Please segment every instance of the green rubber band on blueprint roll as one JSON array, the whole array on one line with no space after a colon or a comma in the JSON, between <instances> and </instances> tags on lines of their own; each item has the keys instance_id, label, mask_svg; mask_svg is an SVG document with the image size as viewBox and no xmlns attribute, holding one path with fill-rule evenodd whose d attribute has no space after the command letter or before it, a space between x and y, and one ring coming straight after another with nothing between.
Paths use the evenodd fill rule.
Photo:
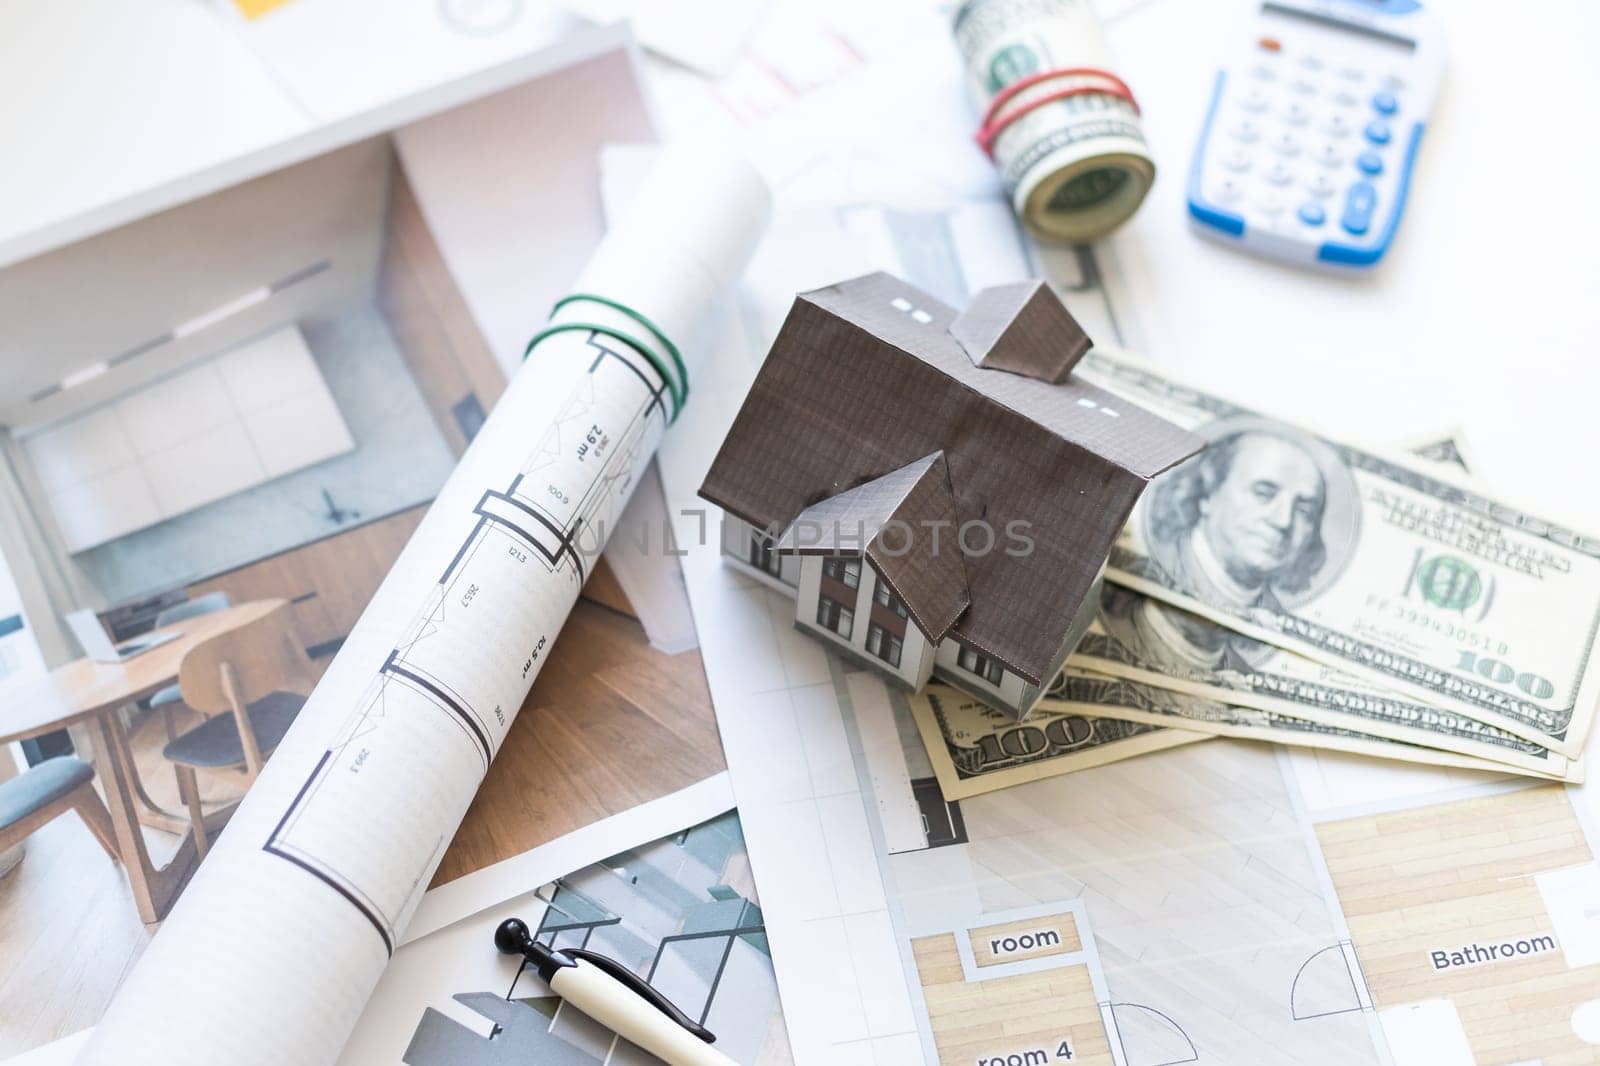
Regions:
<instances>
[{"instance_id":1,"label":"green rubber band on blueprint roll","mask_svg":"<svg viewBox=\"0 0 1600 1066\"><path fill-rule=\"evenodd\" d=\"M686 367L676 346L664 332L645 316L630 307L605 297L587 293L574 293L561 298L552 308L552 315L568 304L576 302L590 302L609 308L629 318L647 330L666 350L678 372L678 379L681 384L680 400L685 403L689 394L689 377Z\"/></svg>"},{"instance_id":2,"label":"green rubber band on blueprint roll","mask_svg":"<svg viewBox=\"0 0 1600 1066\"><path fill-rule=\"evenodd\" d=\"M597 304L623 315L640 325L665 349L678 374L672 374L646 345L637 338L612 327L586 322L571 322L546 327L532 338L525 349L525 360L536 345L548 336L574 330L587 330L611 337L627 345L649 362L666 384L673 397L674 409L671 421L675 422L689 395L687 369L675 344L647 317L627 306L608 298L586 293L573 293L556 302L549 313L553 316L570 303L585 302Z\"/></svg>"},{"instance_id":3,"label":"green rubber band on blueprint roll","mask_svg":"<svg viewBox=\"0 0 1600 1066\"><path fill-rule=\"evenodd\" d=\"M613 328L595 323L583 322L569 322L546 327L535 334L526 347L523 358L527 359L537 345L549 337L565 332L582 331L604 335L620 342L632 349L649 363L663 380L673 401L673 410L668 424L675 423L684 403L672 375L656 355L642 342Z\"/></svg>"}]
</instances>

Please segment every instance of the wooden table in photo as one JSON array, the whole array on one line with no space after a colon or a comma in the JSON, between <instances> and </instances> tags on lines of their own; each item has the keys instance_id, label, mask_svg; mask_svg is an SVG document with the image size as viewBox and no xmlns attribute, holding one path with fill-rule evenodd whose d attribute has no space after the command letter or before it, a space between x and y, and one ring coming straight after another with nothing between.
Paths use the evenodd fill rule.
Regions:
<instances>
[{"instance_id":1,"label":"wooden table in photo","mask_svg":"<svg viewBox=\"0 0 1600 1066\"><path fill-rule=\"evenodd\" d=\"M76 738L88 738L95 768L116 832L117 845L142 919L147 923L159 921L167 913L197 863L192 835L185 835L169 864L155 868L142 834L141 823L186 834L189 824L152 803L138 778L120 710L177 682L180 661L191 648L206 640L260 618L285 602L281 598L243 603L215 613L190 618L167 628L181 635L117 665L81 658L57 668L39 683L27 686L0 702L0 743L23 740L68 728Z\"/></svg>"}]
</instances>

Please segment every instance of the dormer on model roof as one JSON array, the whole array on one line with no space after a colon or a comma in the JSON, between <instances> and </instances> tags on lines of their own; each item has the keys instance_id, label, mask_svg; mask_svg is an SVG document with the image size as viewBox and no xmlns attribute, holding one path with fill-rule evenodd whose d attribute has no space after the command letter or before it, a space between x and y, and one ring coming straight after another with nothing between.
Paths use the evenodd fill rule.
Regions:
<instances>
[{"instance_id":1,"label":"dormer on model roof","mask_svg":"<svg viewBox=\"0 0 1600 1066\"><path fill-rule=\"evenodd\" d=\"M1014 372L1054 384L1064 382L1077 363L1093 343L1046 282L1035 280L991 287L980 291L948 329L976 366Z\"/></svg>"},{"instance_id":2,"label":"dormer on model roof","mask_svg":"<svg viewBox=\"0 0 1600 1066\"><path fill-rule=\"evenodd\" d=\"M1070 374L1091 342L1047 284L1029 282L983 290L962 314L890 275L879 272L798 296L700 490L738 527L723 536L732 561L797 597L796 627L913 691L934 675L1020 717L1035 705L1096 613L1103 563L1135 502L1149 479L1200 450L1199 438Z\"/></svg>"}]
</instances>

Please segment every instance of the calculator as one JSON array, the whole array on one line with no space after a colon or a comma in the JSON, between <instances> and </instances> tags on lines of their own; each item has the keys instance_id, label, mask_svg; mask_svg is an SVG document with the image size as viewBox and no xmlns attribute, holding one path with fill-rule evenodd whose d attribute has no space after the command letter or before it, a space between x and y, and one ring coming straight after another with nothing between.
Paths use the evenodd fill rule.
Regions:
<instances>
[{"instance_id":1,"label":"calculator","mask_svg":"<svg viewBox=\"0 0 1600 1066\"><path fill-rule=\"evenodd\" d=\"M1188 210L1194 226L1206 235L1272 258L1341 272L1371 267L1383 257L1395 235L1406 200L1418 145L1443 72L1443 43L1437 19L1416 0L1267 0L1258 6L1234 58L1217 73L1208 115L1191 165L1187 192Z\"/></svg>"}]
</instances>

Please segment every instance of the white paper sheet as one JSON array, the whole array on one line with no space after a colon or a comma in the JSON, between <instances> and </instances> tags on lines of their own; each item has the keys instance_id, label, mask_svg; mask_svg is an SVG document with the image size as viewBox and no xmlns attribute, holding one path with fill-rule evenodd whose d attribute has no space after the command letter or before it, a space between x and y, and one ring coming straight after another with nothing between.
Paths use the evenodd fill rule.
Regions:
<instances>
[{"instance_id":1,"label":"white paper sheet","mask_svg":"<svg viewBox=\"0 0 1600 1066\"><path fill-rule=\"evenodd\" d=\"M721 75L736 62L745 39L767 6L764 0L679 0L669 5L653 0L561 0L561 6L599 24L628 19L642 44L659 55L709 75Z\"/></svg>"},{"instance_id":2,"label":"white paper sheet","mask_svg":"<svg viewBox=\"0 0 1600 1066\"><path fill-rule=\"evenodd\" d=\"M214 0L219 19L230 25L293 99L318 122L332 122L410 94L425 91L533 53L565 38L578 42L578 21L547 4L504 0L314 0L286 3L254 19L245 19L230 0Z\"/></svg>"}]
</instances>

